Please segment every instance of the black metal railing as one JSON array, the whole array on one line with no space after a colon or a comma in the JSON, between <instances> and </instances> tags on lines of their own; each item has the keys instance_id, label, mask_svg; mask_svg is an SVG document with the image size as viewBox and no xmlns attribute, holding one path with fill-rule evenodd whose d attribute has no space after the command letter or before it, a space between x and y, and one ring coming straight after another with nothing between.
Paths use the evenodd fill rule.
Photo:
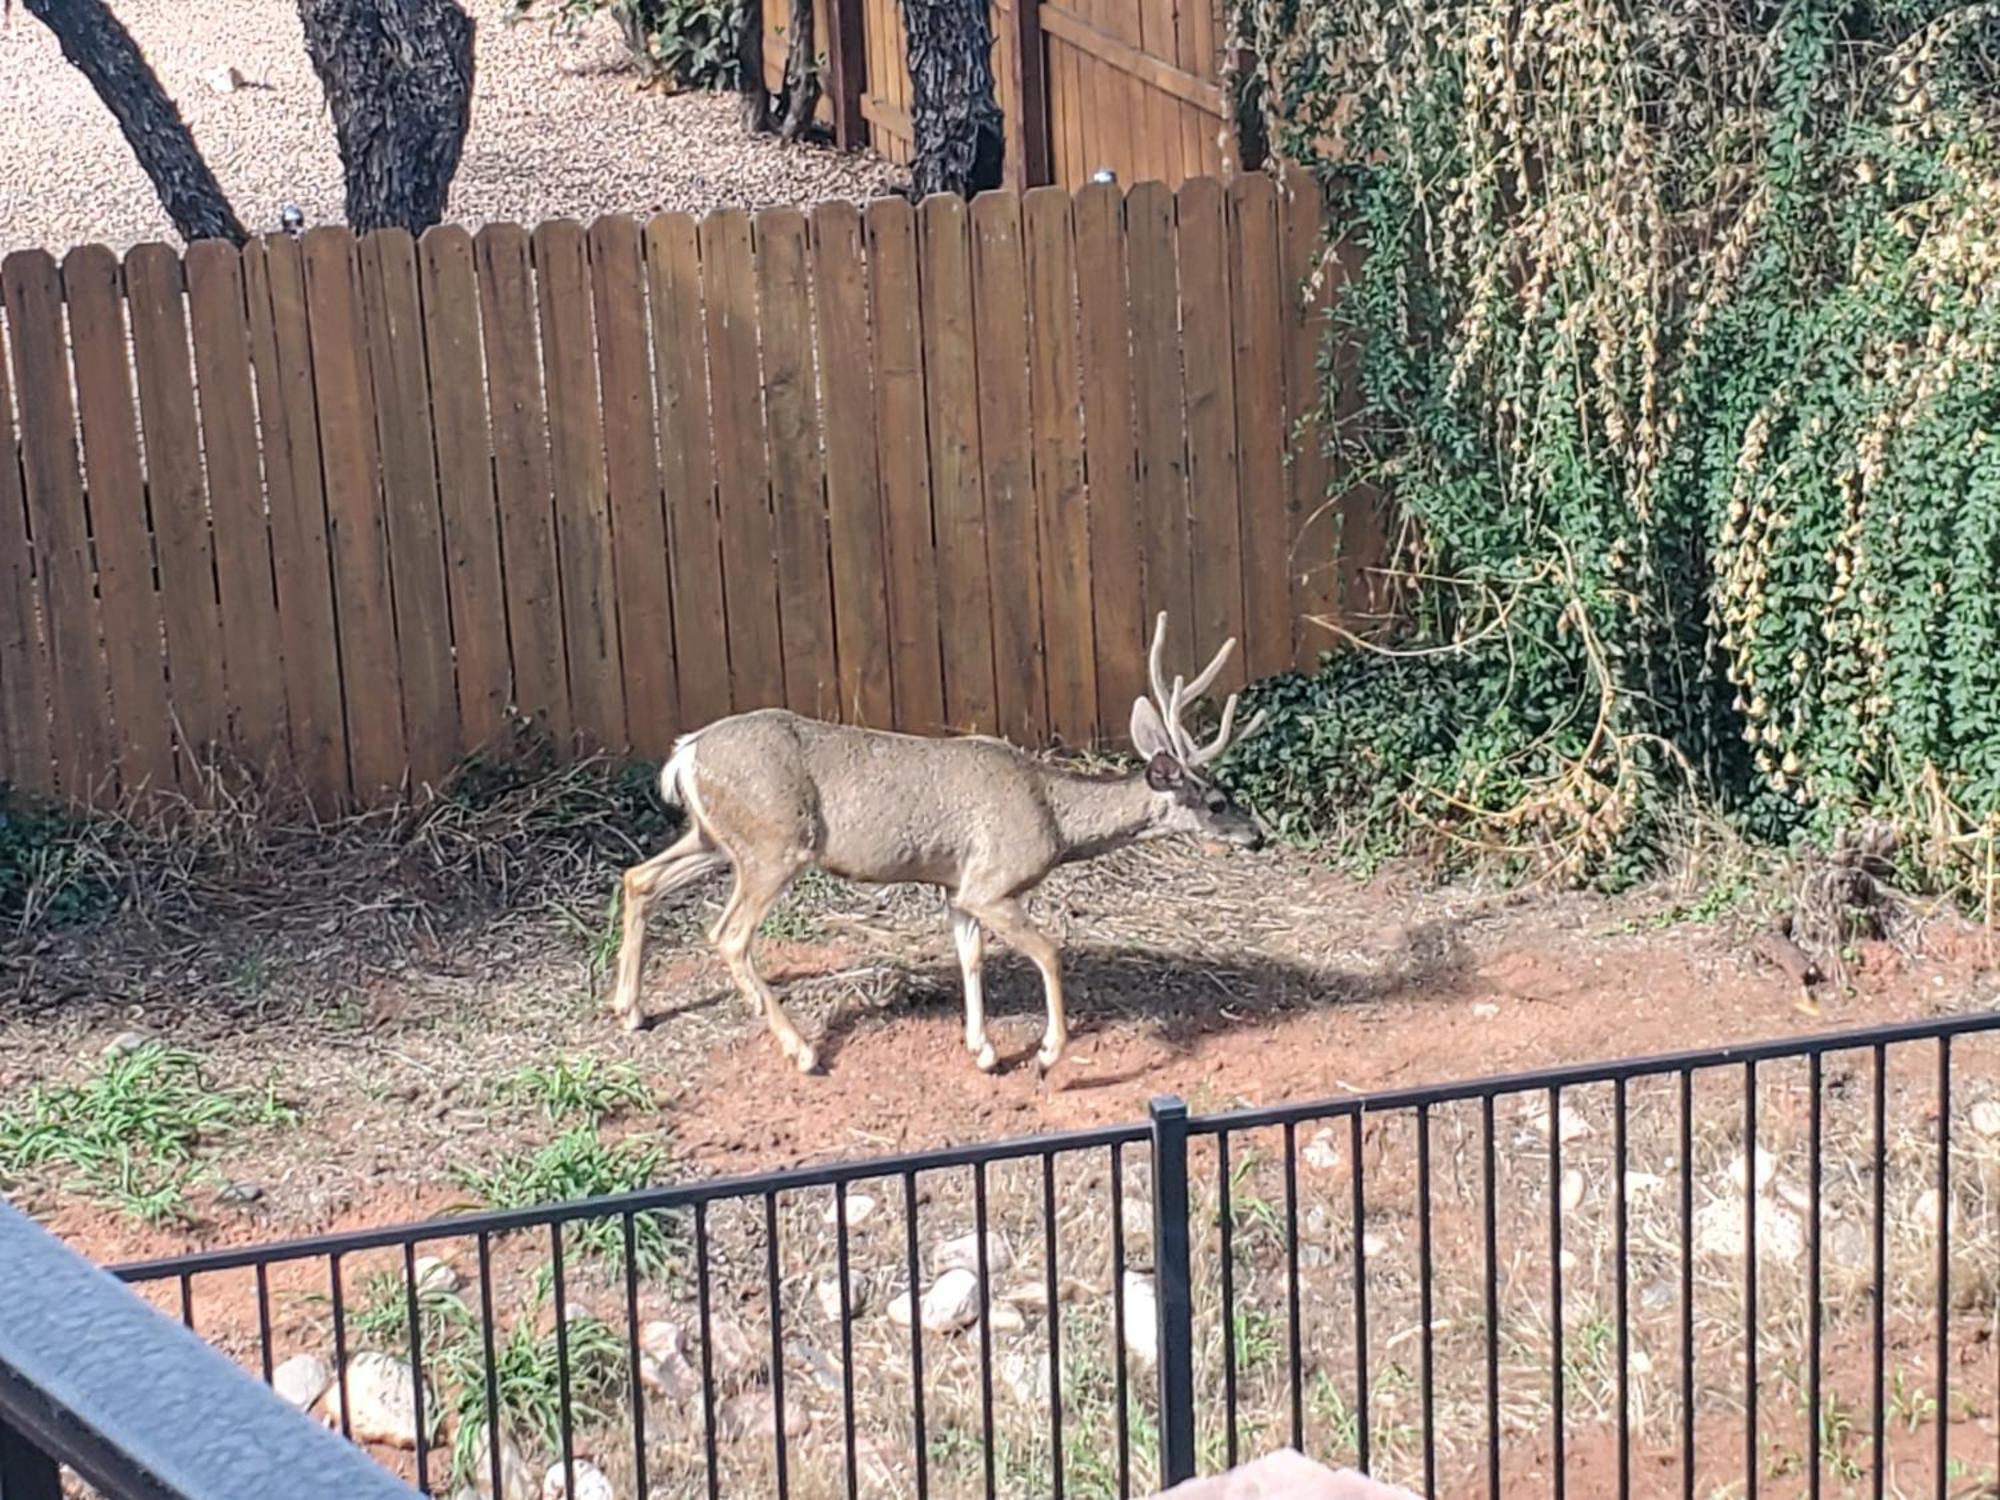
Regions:
<instances>
[{"instance_id":1,"label":"black metal railing","mask_svg":"<svg viewBox=\"0 0 2000 1500\"><path fill-rule=\"evenodd\" d=\"M475 1483L489 1494L588 1493L588 1464L620 1495L1134 1495L1285 1443L1437 1495L1994 1494L2000 1477L2000 1339L1994 1336L2000 1273L2000 1015L1982 1014L1281 1106L1195 1115L1166 1099L1138 1124L673 1185L615 1197L213 1252L117 1269L270 1380L281 1353L328 1359L346 1432L358 1355L401 1369L409 1419L378 1453L429 1492Z\"/></svg>"}]
</instances>

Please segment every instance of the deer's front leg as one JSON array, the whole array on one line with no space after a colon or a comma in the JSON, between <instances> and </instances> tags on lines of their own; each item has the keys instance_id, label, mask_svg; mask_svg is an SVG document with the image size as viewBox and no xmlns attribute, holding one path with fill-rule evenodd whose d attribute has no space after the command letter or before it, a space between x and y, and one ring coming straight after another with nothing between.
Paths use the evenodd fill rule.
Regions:
<instances>
[{"instance_id":1,"label":"deer's front leg","mask_svg":"<svg viewBox=\"0 0 2000 1500\"><path fill-rule=\"evenodd\" d=\"M1059 953L1056 944L1031 923L1019 901L1011 897L975 902L960 894L960 904L1002 939L1031 959L1043 977L1047 1009L1047 1026L1037 1062L1043 1072L1050 1070L1060 1058L1068 1038Z\"/></svg>"},{"instance_id":2,"label":"deer's front leg","mask_svg":"<svg viewBox=\"0 0 2000 1500\"><path fill-rule=\"evenodd\" d=\"M995 1050L987 1036L983 992L984 934L977 919L954 903L948 903L951 926L962 972L966 1012L966 1043L981 1070L990 1073L998 1065Z\"/></svg>"}]
</instances>

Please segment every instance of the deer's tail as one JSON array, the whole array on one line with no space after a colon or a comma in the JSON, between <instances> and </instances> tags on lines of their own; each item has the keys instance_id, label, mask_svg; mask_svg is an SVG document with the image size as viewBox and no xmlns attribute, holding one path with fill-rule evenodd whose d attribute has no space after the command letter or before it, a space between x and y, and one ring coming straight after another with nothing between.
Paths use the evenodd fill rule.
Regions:
<instances>
[{"instance_id":1,"label":"deer's tail","mask_svg":"<svg viewBox=\"0 0 2000 1500\"><path fill-rule=\"evenodd\" d=\"M684 808L691 812L696 810L691 778L699 735L697 731L682 736L677 740L673 751L661 771L659 784L662 800L667 806Z\"/></svg>"}]
</instances>

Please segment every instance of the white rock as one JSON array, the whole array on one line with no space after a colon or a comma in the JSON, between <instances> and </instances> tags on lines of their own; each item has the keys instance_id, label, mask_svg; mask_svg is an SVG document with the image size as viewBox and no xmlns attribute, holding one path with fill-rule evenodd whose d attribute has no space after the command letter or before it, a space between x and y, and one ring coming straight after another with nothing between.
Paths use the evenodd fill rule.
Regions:
<instances>
[{"instance_id":1,"label":"white rock","mask_svg":"<svg viewBox=\"0 0 2000 1500\"><path fill-rule=\"evenodd\" d=\"M768 1347L753 1342L743 1326L731 1317L717 1314L710 1322L714 1368L719 1383L738 1389L748 1384L764 1380L768 1372Z\"/></svg>"},{"instance_id":2,"label":"white rock","mask_svg":"<svg viewBox=\"0 0 2000 1500\"><path fill-rule=\"evenodd\" d=\"M849 1230L859 1229L872 1215L876 1206L875 1198L865 1193L850 1192L845 1195L846 1219ZM822 1215L824 1223L830 1228L837 1227L839 1217L837 1204L829 1203Z\"/></svg>"},{"instance_id":3,"label":"white rock","mask_svg":"<svg viewBox=\"0 0 2000 1500\"><path fill-rule=\"evenodd\" d=\"M777 1420L771 1393L768 1388L759 1387L739 1394L721 1403L717 1412L718 1433L727 1440L735 1441L752 1438L770 1439L776 1436ZM785 1435L789 1438L803 1437L811 1428L811 1417L807 1409L787 1398L784 1413Z\"/></svg>"},{"instance_id":4,"label":"white rock","mask_svg":"<svg viewBox=\"0 0 2000 1500\"><path fill-rule=\"evenodd\" d=\"M549 1468L542 1481L541 1494L544 1500L617 1500L609 1478L588 1459L575 1459L570 1470L559 1460ZM569 1484L573 1472L574 1487Z\"/></svg>"},{"instance_id":5,"label":"white rock","mask_svg":"<svg viewBox=\"0 0 2000 1500\"><path fill-rule=\"evenodd\" d=\"M1577 1256L1571 1251L1565 1248L1559 1254L1558 1262L1562 1271L1567 1273L1575 1270L1579 1263Z\"/></svg>"},{"instance_id":6,"label":"white rock","mask_svg":"<svg viewBox=\"0 0 2000 1500\"><path fill-rule=\"evenodd\" d=\"M841 1295L840 1278L836 1274L823 1277L815 1284L815 1298L825 1318L838 1324L841 1317ZM847 1300L849 1316L857 1319L866 1311L865 1284L850 1275Z\"/></svg>"},{"instance_id":7,"label":"white rock","mask_svg":"<svg viewBox=\"0 0 2000 1500\"><path fill-rule=\"evenodd\" d=\"M1779 1199L1803 1214L1811 1212L1811 1199L1809 1194L1788 1181L1781 1180L1776 1183L1775 1191Z\"/></svg>"},{"instance_id":8,"label":"white rock","mask_svg":"<svg viewBox=\"0 0 2000 1500\"><path fill-rule=\"evenodd\" d=\"M234 65L210 71L204 77L205 83L215 92L222 94L234 93L244 87L247 81L244 75Z\"/></svg>"},{"instance_id":9,"label":"white rock","mask_svg":"<svg viewBox=\"0 0 2000 1500\"><path fill-rule=\"evenodd\" d=\"M348 1361L346 1377L348 1424L355 1440L409 1449L417 1446L414 1375L408 1363L371 1350L356 1355ZM327 1411L338 1427L343 1400L337 1381L327 1397ZM437 1412L437 1405L427 1390L424 1403L427 1419Z\"/></svg>"},{"instance_id":10,"label":"white rock","mask_svg":"<svg viewBox=\"0 0 2000 1500\"><path fill-rule=\"evenodd\" d=\"M1144 1365L1155 1365L1158 1357L1158 1307L1153 1279L1150 1275L1127 1269L1124 1278L1124 1340L1127 1351Z\"/></svg>"},{"instance_id":11,"label":"white rock","mask_svg":"<svg viewBox=\"0 0 2000 1500\"><path fill-rule=\"evenodd\" d=\"M302 1353L286 1360L275 1368L272 1375L272 1387L278 1395L300 1410L308 1410L318 1402L332 1383L334 1374L327 1361L313 1353Z\"/></svg>"},{"instance_id":12,"label":"white rock","mask_svg":"<svg viewBox=\"0 0 2000 1500\"><path fill-rule=\"evenodd\" d=\"M1001 1292L1000 1299L1037 1311L1047 1311L1048 1295L1045 1279L1037 1279L1020 1283ZM1075 1278L1065 1277L1059 1281L1058 1296L1064 1304L1092 1301L1106 1294L1088 1283Z\"/></svg>"},{"instance_id":13,"label":"white rock","mask_svg":"<svg viewBox=\"0 0 2000 1500\"><path fill-rule=\"evenodd\" d=\"M1145 1198L1127 1195L1122 1199L1120 1211L1123 1235L1127 1249L1150 1244L1153 1228L1153 1204Z\"/></svg>"},{"instance_id":14,"label":"white rock","mask_svg":"<svg viewBox=\"0 0 2000 1500\"><path fill-rule=\"evenodd\" d=\"M1307 1166L1320 1170L1331 1170L1337 1167L1340 1160L1332 1127L1323 1127L1314 1133L1300 1153Z\"/></svg>"},{"instance_id":15,"label":"white rock","mask_svg":"<svg viewBox=\"0 0 2000 1500\"><path fill-rule=\"evenodd\" d=\"M1567 1143L1584 1138L1593 1132L1587 1120L1571 1106L1566 1103L1561 1106L1559 1127L1561 1143ZM1529 1124L1537 1132L1546 1138L1550 1129L1548 1105L1545 1096L1537 1094L1530 1097L1523 1109Z\"/></svg>"},{"instance_id":16,"label":"white rock","mask_svg":"<svg viewBox=\"0 0 2000 1500\"><path fill-rule=\"evenodd\" d=\"M1969 1120L1973 1129L1982 1136L1989 1138L2000 1137L2000 1103L1993 1100L1982 1100L1972 1105L1969 1114Z\"/></svg>"},{"instance_id":17,"label":"white rock","mask_svg":"<svg viewBox=\"0 0 2000 1500\"><path fill-rule=\"evenodd\" d=\"M999 1362L1001 1379L1020 1406L1033 1409L1045 1408L1049 1397L1048 1361L1045 1355L1016 1351L1005 1354Z\"/></svg>"},{"instance_id":18,"label":"white rock","mask_svg":"<svg viewBox=\"0 0 2000 1500\"><path fill-rule=\"evenodd\" d=\"M1934 1187L1925 1190L1919 1197L1916 1204L1916 1213L1919 1220L1927 1230L1934 1232L1938 1229L1940 1200L1938 1190ZM1955 1203L1951 1209L1951 1229L1956 1231L1958 1223Z\"/></svg>"},{"instance_id":19,"label":"white rock","mask_svg":"<svg viewBox=\"0 0 2000 1500\"><path fill-rule=\"evenodd\" d=\"M103 1046L101 1056L107 1060L114 1060L139 1050L147 1045L152 1039L142 1032L134 1030L128 1030L118 1034Z\"/></svg>"},{"instance_id":20,"label":"white rock","mask_svg":"<svg viewBox=\"0 0 2000 1500\"><path fill-rule=\"evenodd\" d=\"M1363 1234L1362 1241L1362 1250L1364 1258L1374 1258L1385 1252L1389 1247L1389 1239L1378 1233L1370 1231Z\"/></svg>"},{"instance_id":21,"label":"white rock","mask_svg":"<svg viewBox=\"0 0 2000 1500\"><path fill-rule=\"evenodd\" d=\"M463 1283L455 1268L441 1258L433 1256L423 1256L414 1262L415 1282L420 1293L452 1294L459 1291Z\"/></svg>"},{"instance_id":22,"label":"white rock","mask_svg":"<svg viewBox=\"0 0 2000 1500\"><path fill-rule=\"evenodd\" d=\"M1665 1179L1657 1175L1639 1171L1628 1171L1625 1175L1625 1191L1629 1200L1655 1191L1665 1185Z\"/></svg>"},{"instance_id":23,"label":"white rock","mask_svg":"<svg viewBox=\"0 0 2000 1500\"><path fill-rule=\"evenodd\" d=\"M1026 1319L1019 1309L1009 1302L996 1302L989 1310L989 1321L992 1331L996 1333L1017 1332L1026 1328Z\"/></svg>"},{"instance_id":24,"label":"white rock","mask_svg":"<svg viewBox=\"0 0 2000 1500\"><path fill-rule=\"evenodd\" d=\"M1769 1187L1775 1176L1777 1165L1776 1156L1759 1146L1755 1152L1755 1177L1757 1190L1761 1192ZM1749 1175L1743 1153L1738 1153L1728 1166L1728 1179L1740 1192L1745 1186Z\"/></svg>"},{"instance_id":25,"label":"white rock","mask_svg":"<svg viewBox=\"0 0 2000 1500\"><path fill-rule=\"evenodd\" d=\"M700 1376L687 1356L684 1329L680 1324L656 1319L643 1325L640 1332L640 1372L642 1383L675 1401L682 1400L699 1390Z\"/></svg>"},{"instance_id":26,"label":"white rock","mask_svg":"<svg viewBox=\"0 0 2000 1500\"><path fill-rule=\"evenodd\" d=\"M1650 1374L1653 1368L1652 1360L1642 1349L1634 1348L1630 1351L1629 1365L1631 1370L1634 1374L1643 1375Z\"/></svg>"},{"instance_id":27,"label":"white rock","mask_svg":"<svg viewBox=\"0 0 2000 1500\"><path fill-rule=\"evenodd\" d=\"M1560 1193L1561 1206L1564 1213L1572 1213L1580 1206L1584 1195L1585 1182L1581 1172L1573 1168L1565 1171L1561 1182Z\"/></svg>"},{"instance_id":28,"label":"white rock","mask_svg":"<svg viewBox=\"0 0 2000 1500\"><path fill-rule=\"evenodd\" d=\"M976 1274L957 1267L942 1274L924 1294L920 1306L922 1324L926 1331L941 1333L954 1332L969 1326L977 1320L980 1302L980 1284Z\"/></svg>"},{"instance_id":29,"label":"white rock","mask_svg":"<svg viewBox=\"0 0 2000 1500\"><path fill-rule=\"evenodd\" d=\"M509 1497L528 1497L537 1493L539 1482L517 1445L511 1439L503 1438L500 1445L502 1494ZM492 1466L486 1435L482 1432L475 1444L473 1462L468 1475L472 1481L472 1493L479 1495L492 1495Z\"/></svg>"},{"instance_id":30,"label":"white rock","mask_svg":"<svg viewBox=\"0 0 2000 1500\"><path fill-rule=\"evenodd\" d=\"M890 1301L886 1310L888 1318L897 1326L906 1328L910 1326L912 1319L911 1312L912 1302L911 1295L907 1290L896 1294Z\"/></svg>"},{"instance_id":31,"label":"white rock","mask_svg":"<svg viewBox=\"0 0 2000 1500\"><path fill-rule=\"evenodd\" d=\"M1705 1204L1695 1215L1694 1236L1696 1251L1707 1256L1740 1259L1746 1251L1744 1201L1740 1198L1722 1197ZM1757 1200L1757 1244L1759 1259L1788 1263L1796 1261L1804 1249L1805 1231L1802 1221L1791 1210L1762 1197Z\"/></svg>"},{"instance_id":32,"label":"white rock","mask_svg":"<svg viewBox=\"0 0 2000 1500\"><path fill-rule=\"evenodd\" d=\"M969 1233L944 1242L937 1246L933 1254L934 1272L943 1273L953 1270L964 1270L976 1274L978 1269L979 1238L976 1233ZM985 1236L989 1275L997 1275L1009 1269L1013 1263L1012 1252L1005 1238L997 1232L989 1230Z\"/></svg>"}]
</instances>

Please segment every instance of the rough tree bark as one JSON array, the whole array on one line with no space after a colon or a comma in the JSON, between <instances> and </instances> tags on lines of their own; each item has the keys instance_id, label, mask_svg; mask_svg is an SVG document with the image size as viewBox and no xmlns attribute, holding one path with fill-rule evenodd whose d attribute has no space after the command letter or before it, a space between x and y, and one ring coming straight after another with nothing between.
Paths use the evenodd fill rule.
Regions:
<instances>
[{"instance_id":1,"label":"rough tree bark","mask_svg":"<svg viewBox=\"0 0 2000 1500\"><path fill-rule=\"evenodd\" d=\"M25 9L55 35L66 58L83 74L115 119L179 234L187 241L224 237L241 245L248 236L196 145L174 102L166 93L131 35L101 0L24 0Z\"/></svg>"},{"instance_id":2,"label":"rough tree bark","mask_svg":"<svg viewBox=\"0 0 2000 1500\"><path fill-rule=\"evenodd\" d=\"M790 0L788 22L788 45L784 77L784 101L779 133L784 139L796 139L811 127L821 94L821 86L815 52L816 38L813 0Z\"/></svg>"},{"instance_id":3,"label":"rough tree bark","mask_svg":"<svg viewBox=\"0 0 2000 1500\"><path fill-rule=\"evenodd\" d=\"M307 51L328 102L344 171L347 222L357 232L397 226L417 235L442 219L469 122L473 72L473 22L454 0L297 0Z\"/></svg>"},{"instance_id":4,"label":"rough tree bark","mask_svg":"<svg viewBox=\"0 0 2000 1500\"><path fill-rule=\"evenodd\" d=\"M765 84L763 58L763 0L745 0L741 7L740 28L737 41L741 123L746 132L761 133L771 128L770 97Z\"/></svg>"},{"instance_id":5,"label":"rough tree bark","mask_svg":"<svg viewBox=\"0 0 2000 1500\"><path fill-rule=\"evenodd\" d=\"M996 101L991 60L993 42L985 0L902 0L913 94L911 115L915 154L912 170L912 194L919 197L935 193L972 194L1001 186L1004 157L1003 117Z\"/></svg>"}]
</instances>

